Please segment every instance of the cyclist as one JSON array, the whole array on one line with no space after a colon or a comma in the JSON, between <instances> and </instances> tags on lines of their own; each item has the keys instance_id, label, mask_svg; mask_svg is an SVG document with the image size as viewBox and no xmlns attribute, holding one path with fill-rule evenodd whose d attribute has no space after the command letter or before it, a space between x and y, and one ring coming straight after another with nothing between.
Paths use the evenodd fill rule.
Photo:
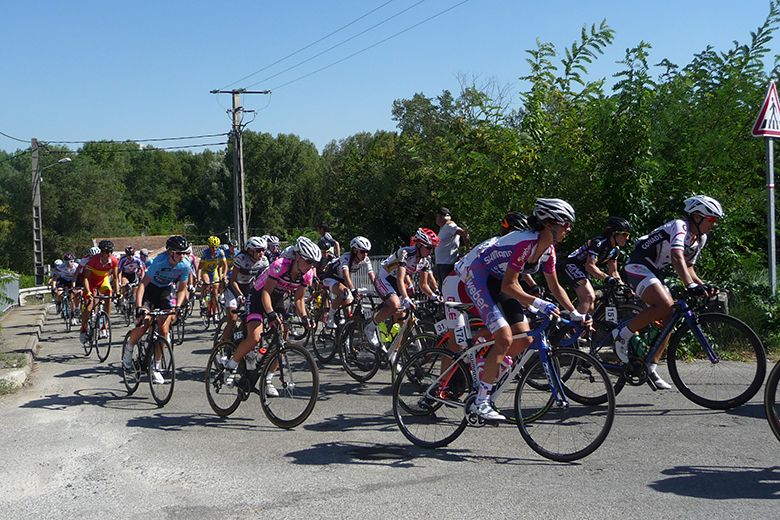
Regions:
<instances>
[{"instance_id":1,"label":"cyclist","mask_svg":"<svg viewBox=\"0 0 780 520\"><path fill-rule=\"evenodd\" d=\"M139 256L135 256L135 250L131 245L125 248L125 255L119 260L118 269L121 275L121 281L120 285L121 289L128 285L132 286L134 300L137 295L137 286L144 273L145 267Z\"/></svg>"},{"instance_id":2,"label":"cyclist","mask_svg":"<svg viewBox=\"0 0 780 520\"><path fill-rule=\"evenodd\" d=\"M269 267L265 252L267 244L263 237L250 237L246 243L244 251L237 254L234 261L225 295L225 309L226 321L222 336L222 341L232 339L237 318L237 314L232 311L244 304L252 283L260 273Z\"/></svg>"},{"instance_id":3,"label":"cyclist","mask_svg":"<svg viewBox=\"0 0 780 520\"><path fill-rule=\"evenodd\" d=\"M505 420L503 416L495 410L490 400L490 392L498 376L499 364L507 354L513 358L530 346L531 338L512 340L513 335L530 330L525 315L525 309L532 306L545 315L558 314L558 307L551 302L536 297L526 292L519 282L521 275L543 268L546 275L555 273L554 245L563 241L568 234L575 219L575 212L571 205L560 199L539 198L528 221L529 231L512 231L503 236L489 239L479 245L462 258L455 267L461 282L453 289L452 276L448 277L444 295L447 300L473 303L477 312L496 342L484 358L484 365L477 397L471 411L488 420ZM583 321L585 317L576 311L562 290L561 304L570 310L573 319ZM453 328L452 318L461 318L448 311L449 326ZM542 261L543 256L549 252L548 260ZM466 324L464 320L456 325Z\"/></svg>"},{"instance_id":4,"label":"cyclist","mask_svg":"<svg viewBox=\"0 0 780 520\"><path fill-rule=\"evenodd\" d=\"M69 289L74 289L76 285L76 275L79 265L75 260L75 255L72 253L66 253L63 257L62 265L51 274L55 284L54 289L55 297L60 307L61 306L64 292ZM71 308L75 308L75 294L72 290L69 295L69 300L72 304ZM75 321L74 316L70 319Z\"/></svg>"},{"instance_id":5,"label":"cyclist","mask_svg":"<svg viewBox=\"0 0 780 520\"><path fill-rule=\"evenodd\" d=\"M356 236L350 242L350 251L328 264L323 282L329 289L331 303L326 327L333 329L337 327L334 317L336 312L345 305L352 303L355 295L355 288L350 275L359 270L362 266L366 266L369 278L372 284L376 279L368 253L371 248L371 243L366 237Z\"/></svg>"},{"instance_id":6,"label":"cyclist","mask_svg":"<svg viewBox=\"0 0 780 520\"><path fill-rule=\"evenodd\" d=\"M149 258L149 253L148 249L144 248L142 248L139 252L139 257L144 266L145 269L148 269L152 262L152 258Z\"/></svg>"},{"instance_id":7,"label":"cyclist","mask_svg":"<svg viewBox=\"0 0 780 520\"><path fill-rule=\"evenodd\" d=\"M98 245L99 253L91 257L86 263L83 270L84 298L86 304L82 312L80 339L81 343L87 343L87 324L90 312L94 306L94 302L91 297L97 294L109 295L118 293L118 260L113 254L114 244L109 240L101 240ZM111 303L109 299L106 303L106 311L109 316L111 312ZM113 291L111 281L113 279Z\"/></svg>"},{"instance_id":8,"label":"cyclist","mask_svg":"<svg viewBox=\"0 0 780 520\"><path fill-rule=\"evenodd\" d=\"M322 222L316 228L321 238L324 238L332 243L336 257L341 257L341 250L340 243L333 238L329 231L329 224Z\"/></svg>"},{"instance_id":9,"label":"cyclist","mask_svg":"<svg viewBox=\"0 0 780 520\"><path fill-rule=\"evenodd\" d=\"M379 310L365 326L364 332L370 343L376 347L380 346L376 331L378 324L402 310L412 306L412 301L409 295L409 288L411 284L410 274L420 273L419 283L421 291L429 296L434 296L436 287L432 272L430 257L433 250L439 242L438 236L433 230L426 228L418 228L412 238L412 245L400 248L382 262L379 272L374 281L375 288L382 299L383 303Z\"/></svg>"},{"instance_id":10,"label":"cyclist","mask_svg":"<svg viewBox=\"0 0 780 520\"><path fill-rule=\"evenodd\" d=\"M273 235L266 235L267 246L266 255L269 261L269 264L272 264L281 254L280 246L280 242L279 238Z\"/></svg>"},{"instance_id":11,"label":"cyclist","mask_svg":"<svg viewBox=\"0 0 780 520\"><path fill-rule=\"evenodd\" d=\"M190 247L185 237L175 235L168 238L166 242L166 254L161 254L156 257L150 267L146 272L138 288L138 297L141 305L137 310L137 326L130 334L128 346L123 353L123 363L126 368L132 368L132 351L145 333L150 323L150 317L146 315L153 309L168 310L173 309L178 310L178 304L184 301L190 270L190 263L185 258L185 251ZM162 349L155 346L155 365L152 375L152 379L155 384L165 384L165 380L160 371L160 361L162 354ZM170 341L170 324L174 315L165 315L157 318L158 329L161 335Z\"/></svg>"},{"instance_id":12,"label":"cyclist","mask_svg":"<svg viewBox=\"0 0 780 520\"><path fill-rule=\"evenodd\" d=\"M285 304L288 294L293 293L296 312L308 324L308 318L304 300L307 287L311 285L315 272L314 266L321 260L321 250L307 237L299 237L294 244L295 252L292 258L279 258L260 274L252 285L247 302L248 309L247 322L247 337L241 341L230 359L221 358L221 362L230 373L226 379L226 385L233 385L237 377L236 373L239 363L247 353L259 343L265 322L271 327L281 325L281 317L286 313ZM265 384L267 396L275 397L280 394L268 379ZM273 373L268 374L269 379Z\"/></svg>"},{"instance_id":13,"label":"cyclist","mask_svg":"<svg viewBox=\"0 0 780 520\"><path fill-rule=\"evenodd\" d=\"M238 249L238 243L235 239L231 239L227 244L223 245L223 248L227 267L225 277L229 276L232 269L235 256L239 253Z\"/></svg>"},{"instance_id":14,"label":"cyclist","mask_svg":"<svg viewBox=\"0 0 780 520\"><path fill-rule=\"evenodd\" d=\"M202 283L201 290L201 313L210 312L215 309L218 299L218 282L223 279L225 273L227 268L224 252L220 247L221 242L219 238L211 235L208 239L208 247L202 254L198 267L199 279ZM214 306L210 309L205 309L206 295L208 289L211 293L211 300Z\"/></svg>"},{"instance_id":15,"label":"cyclist","mask_svg":"<svg viewBox=\"0 0 780 520\"><path fill-rule=\"evenodd\" d=\"M574 251L566 258L559 261L558 269L562 274L561 279L565 286L575 290L578 301L577 307L579 312L584 313L592 312L595 304L595 293L588 277L603 280L607 285L622 284L618 269L617 260L620 254L620 248L625 246L631 231L631 224L623 217L611 216L607 220L603 234L591 239ZM601 269L606 267L606 273Z\"/></svg>"},{"instance_id":16,"label":"cyclist","mask_svg":"<svg viewBox=\"0 0 780 520\"><path fill-rule=\"evenodd\" d=\"M686 288L694 294L711 295L716 291L701 280L693 268L710 233L725 214L718 200L704 195L695 195L684 200L684 218L671 220L639 239L625 267L627 282L647 306L625 325L617 327L613 332L616 353L622 362L629 362L628 345L635 333L655 321L665 322L672 315L674 303L665 285L661 270L671 265ZM670 389L670 385L657 374L657 365L666 349L661 347L647 367L649 377L657 389Z\"/></svg>"}]
</instances>

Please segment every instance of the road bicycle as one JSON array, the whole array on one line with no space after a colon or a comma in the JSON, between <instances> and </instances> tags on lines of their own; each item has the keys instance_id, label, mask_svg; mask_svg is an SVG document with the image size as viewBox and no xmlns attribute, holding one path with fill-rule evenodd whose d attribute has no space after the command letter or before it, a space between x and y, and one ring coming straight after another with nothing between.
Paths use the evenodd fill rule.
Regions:
<instances>
[{"instance_id":1,"label":"road bicycle","mask_svg":"<svg viewBox=\"0 0 780 520\"><path fill-rule=\"evenodd\" d=\"M229 383L230 372L223 364L233 356L238 345L232 341L221 342L213 348L207 363L205 380L207 400L213 411L221 417L228 417L253 394L258 394L264 415L277 427L288 429L298 426L308 418L315 406L319 390L319 373L313 357L303 346L290 344L284 339L285 331L280 332L279 327L275 327L265 332L260 342L240 361L232 384ZM237 330L238 338L244 338L243 326L241 331Z\"/></svg>"},{"instance_id":2,"label":"road bicycle","mask_svg":"<svg viewBox=\"0 0 780 520\"><path fill-rule=\"evenodd\" d=\"M175 366L173 349L167 338L160 334L157 327L157 318L177 314L177 310L152 310L146 314L151 317L147 332L132 350L132 361L129 365L125 365L124 360L125 353L129 347L129 341L132 330L127 333L123 341L122 356L122 368L123 380L129 396L133 394L137 389L140 383L142 372L146 372L152 396L157 405L161 407L168 403L172 397L175 384ZM156 369L163 377L164 383L160 384L154 382L153 373Z\"/></svg>"},{"instance_id":3,"label":"road bicycle","mask_svg":"<svg viewBox=\"0 0 780 520\"><path fill-rule=\"evenodd\" d=\"M764 396L764 405L767 419L772 430L779 441L780 439L780 397L778 390L780 379L780 359L775 365L770 374L766 384Z\"/></svg>"},{"instance_id":4,"label":"road bicycle","mask_svg":"<svg viewBox=\"0 0 780 520\"><path fill-rule=\"evenodd\" d=\"M72 330L72 326L79 320L78 306L74 301L75 297L71 295L78 293L79 289L72 288L64 289L64 293L60 308L60 314L65 325L66 332L70 332Z\"/></svg>"},{"instance_id":5,"label":"road bicycle","mask_svg":"<svg viewBox=\"0 0 780 520\"><path fill-rule=\"evenodd\" d=\"M547 330L552 322L551 317L543 316L531 331L515 335L512 339L531 338L532 344L513 360L511 367L501 372L492 391L492 399L497 400L510 385L516 385L514 396L514 417L521 436L536 453L555 461L567 462L580 459L595 451L605 440L613 424L615 411L615 396L607 373L593 356L575 348L552 348L547 338ZM416 446L435 448L450 445L468 426L479 427L488 424L472 408L479 385L479 358L494 344L494 340L469 345L464 351L456 354L442 348L425 349L411 357L401 370L393 386L393 414L402 434ZM456 337L471 344L469 325L455 329ZM571 322L561 319L561 323L571 327ZM455 307L460 304L446 303Z\"/></svg>"},{"instance_id":6,"label":"road bicycle","mask_svg":"<svg viewBox=\"0 0 780 520\"><path fill-rule=\"evenodd\" d=\"M106 302L113 297L106 295L96 295L91 297L97 302L93 306L87 322L87 340L83 344L85 356L89 356L94 348L100 362L104 362L110 353L112 336L111 321L108 314L105 309Z\"/></svg>"},{"instance_id":7,"label":"road bicycle","mask_svg":"<svg viewBox=\"0 0 780 520\"><path fill-rule=\"evenodd\" d=\"M687 398L694 403L707 408L724 410L743 405L756 394L762 385L766 371L766 355L760 339L748 325L735 317L717 312L697 312L696 296L684 291L675 303L673 313L662 330L653 324L640 332L643 341L632 340L629 355L629 362L624 364L617 359L614 353L614 340L611 333L591 342L590 352L600 360L605 369L613 375L615 394L627 384L634 386L649 385L655 390L652 380L648 377L647 364L653 361L658 351L668 343L666 358L668 371L677 389Z\"/></svg>"},{"instance_id":8,"label":"road bicycle","mask_svg":"<svg viewBox=\"0 0 780 520\"><path fill-rule=\"evenodd\" d=\"M204 330L208 330L212 324L216 325L221 317L221 307L219 301L219 297L215 296L217 292L217 288L220 286L220 282L201 282L205 289L199 308L200 317L204 327Z\"/></svg>"}]
</instances>

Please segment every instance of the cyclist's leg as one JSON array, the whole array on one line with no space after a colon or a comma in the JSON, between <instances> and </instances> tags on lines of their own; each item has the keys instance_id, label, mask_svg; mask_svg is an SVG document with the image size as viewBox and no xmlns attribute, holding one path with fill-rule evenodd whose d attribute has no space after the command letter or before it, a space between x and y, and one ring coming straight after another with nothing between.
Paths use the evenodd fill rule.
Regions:
<instances>
[{"instance_id":1,"label":"cyclist's leg","mask_svg":"<svg viewBox=\"0 0 780 520\"><path fill-rule=\"evenodd\" d=\"M238 307L238 300L231 289L225 289L225 302L224 306L225 314L225 325L222 332L221 341L228 341L232 339L238 315L235 311Z\"/></svg>"}]
</instances>

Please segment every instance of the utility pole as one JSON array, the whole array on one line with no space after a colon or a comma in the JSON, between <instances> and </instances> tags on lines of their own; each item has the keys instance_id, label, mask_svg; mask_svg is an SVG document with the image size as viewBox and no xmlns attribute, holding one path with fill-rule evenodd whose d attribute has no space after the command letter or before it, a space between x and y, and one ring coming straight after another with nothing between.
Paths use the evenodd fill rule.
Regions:
<instances>
[{"instance_id":1,"label":"utility pole","mask_svg":"<svg viewBox=\"0 0 780 520\"><path fill-rule=\"evenodd\" d=\"M41 173L39 169L39 153L38 142L36 138L31 138L31 145L32 192L33 235L34 270L36 286L43 286L44 280L43 246L42 233L41 199L40 195Z\"/></svg>"},{"instance_id":2,"label":"utility pole","mask_svg":"<svg viewBox=\"0 0 780 520\"><path fill-rule=\"evenodd\" d=\"M247 238L247 229L245 199L245 176L243 159L242 130L243 113L252 111L246 110L241 106L240 94L270 94L271 90L251 91L243 89L235 89L233 90L213 90L209 93L216 94L224 93L232 95L232 108L229 112L232 116L232 127L231 136L234 145L233 168L234 192L234 224L236 231L236 239L242 248Z\"/></svg>"}]
</instances>

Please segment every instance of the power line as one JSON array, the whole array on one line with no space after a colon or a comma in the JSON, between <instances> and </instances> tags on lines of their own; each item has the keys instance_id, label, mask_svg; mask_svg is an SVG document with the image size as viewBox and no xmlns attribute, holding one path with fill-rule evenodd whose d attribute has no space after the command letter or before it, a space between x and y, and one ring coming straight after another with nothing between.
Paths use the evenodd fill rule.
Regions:
<instances>
[{"instance_id":1,"label":"power line","mask_svg":"<svg viewBox=\"0 0 780 520\"><path fill-rule=\"evenodd\" d=\"M26 140L17 138L7 134L3 132L0 132L0 135L4 136L12 140L18 141L19 142L28 143L31 141L28 139Z\"/></svg>"},{"instance_id":2,"label":"power line","mask_svg":"<svg viewBox=\"0 0 780 520\"><path fill-rule=\"evenodd\" d=\"M371 45L316 70L275 87L269 90L274 91L306 78L345 61L392 39L450 11L466 3L471 0L462 0L462 1L423 20L396 33Z\"/></svg>"},{"instance_id":3,"label":"power line","mask_svg":"<svg viewBox=\"0 0 780 520\"><path fill-rule=\"evenodd\" d=\"M313 42L279 59L274 62L243 77L238 80L217 89L215 90L223 90L239 83L254 76L267 69L311 47L350 26L377 11L395 0L389 0L384 3L355 19Z\"/></svg>"},{"instance_id":4,"label":"power line","mask_svg":"<svg viewBox=\"0 0 780 520\"><path fill-rule=\"evenodd\" d=\"M222 132L224 133L206 134L190 136L169 137L161 138L135 139L128 139L120 141L116 140L94 140L72 141L47 140L47 144L83 144L96 142L105 143L116 143L121 144L129 142L134 142L138 143L145 142L150 142L171 141L193 139L227 136L228 132Z\"/></svg>"},{"instance_id":5,"label":"power line","mask_svg":"<svg viewBox=\"0 0 780 520\"><path fill-rule=\"evenodd\" d=\"M29 148L20 152L12 156L6 158L1 161L0 160L0 164L10 161L25 154L30 152Z\"/></svg>"},{"instance_id":6,"label":"power line","mask_svg":"<svg viewBox=\"0 0 780 520\"><path fill-rule=\"evenodd\" d=\"M296 68L342 45L366 33L403 14L426 1L427 0L419 0L418 2L398 12L370 27L318 53L279 72L255 83L249 85L245 88L249 88L267 81Z\"/></svg>"},{"instance_id":7,"label":"power line","mask_svg":"<svg viewBox=\"0 0 780 520\"><path fill-rule=\"evenodd\" d=\"M78 152L87 154L100 153L106 153L129 152L127 153L143 152L184 149L212 146L220 146L227 145L227 142L218 142L216 143L206 143L189 145L165 147L155 147L132 149L110 150L91 150L84 152ZM47 149L47 153L62 154L72 154L77 152L66 150L55 150Z\"/></svg>"}]
</instances>

